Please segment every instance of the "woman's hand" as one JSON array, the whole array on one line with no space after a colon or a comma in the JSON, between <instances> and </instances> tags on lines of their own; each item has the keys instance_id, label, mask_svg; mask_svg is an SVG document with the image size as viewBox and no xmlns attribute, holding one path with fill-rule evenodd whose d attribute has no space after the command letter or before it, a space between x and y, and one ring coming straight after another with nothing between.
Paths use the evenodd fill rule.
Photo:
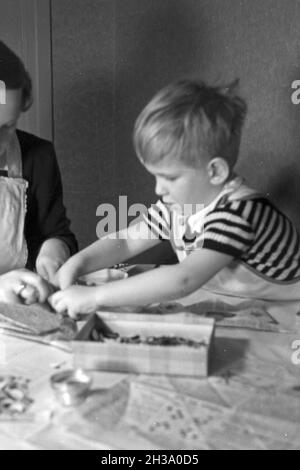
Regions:
<instances>
[{"instance_id":1,"label":"woman's hand","mask_svg":"<svg viewBox=\"0 0 300 470\"><path fill-rule=\"evenodd\" d=\"M28 305L39 302L44 303L53 292L53 288L39 276L25 269L8 272L0 276L0 301L6 303L13 303L18 304L25 303Z\"/></svg>"},{"instance_id":2,"label":"woman's hand","mask_svg":"<svg viewBox=\"0 0 300 470\"><path fill-rule=\"evenodd\" d=\"M41 248L40 252L37 258L36 265L36 269L38 274L46 280L55 285L56 275L61 266L67 261L70 255L70 251L66 244L62 241L57 239L50 239L45 241Z\"/></svg>"},{"instance_id":3,"label":"woman's hand","mask_svg":"<svg viewBox=\"0 0 300 470\"><path fill-rule=\"evenodd\" d=\"M79 314L90 314L96 312L99 306L98 299L99 287L93 287L73 286L63 291L60 291L51 296L48 300L50 304L58 313L62 313L67 312L70 317L76 319Z\"/></svg>"}]
</instances>

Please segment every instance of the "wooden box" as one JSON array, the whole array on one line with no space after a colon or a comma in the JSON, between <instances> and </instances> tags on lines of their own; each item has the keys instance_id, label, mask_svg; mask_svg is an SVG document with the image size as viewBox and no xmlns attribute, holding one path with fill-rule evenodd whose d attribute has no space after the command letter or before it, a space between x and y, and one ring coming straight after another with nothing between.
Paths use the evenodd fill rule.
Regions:
<instances>
[{"instance_id":1,"label":"wooden box","mask_svg":"<svg viewBox=\"0 0 300 470\"><path fill-rule=\"evenodd\" d=\"M96 370L151 374L183 375L185 376L204 377L208 376L210 350L214 333L214 320L194 317L183 318L181 314L171 315L158 315L102 313L93 315L78 334L73 343L75 362L75 367L79 367L89 370ZM130 337L137 335L145 337L155 337L168 336L185 338L202 343L200 347L196 347L184 345L174 345L125 344L112 340L105 342L90 341L92 331L96 328L97 332L103 330L103 326L123 336Z\"/></svg>"}]
</instances>

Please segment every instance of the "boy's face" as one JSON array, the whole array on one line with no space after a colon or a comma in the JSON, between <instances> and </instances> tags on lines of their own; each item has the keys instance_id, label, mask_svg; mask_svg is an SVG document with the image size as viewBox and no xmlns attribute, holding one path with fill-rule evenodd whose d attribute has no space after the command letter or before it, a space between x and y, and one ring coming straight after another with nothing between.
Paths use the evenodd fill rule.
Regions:
<instances>
[{"instance_id":1,"label":"boy's face","mask_svg":"<svg viewBox=\"0 0 300 470\"><path fill-rule=\"evenodd\" d=\"M0 159L5 153L10 140L16 129L18 119L21 113L22 94L21 90L6 90L6 104L0 104Z\"/></svg>"},{"instance_id":2,"label":"boy's face","mask_svg":"<svg viewBox=\"0 0 300 470\"><path fill-rule=\"evenodd\" d=\"M210 196L212 188L207 168L205 164L200 168L190 168L180 162L172 162L166 161L154 165L146 164L145 169L154 176L156 180L156 185L155 189L156 193L163 201L167 206L172 207L179 206L182 212L184 209L184 205L189 205L200 204L207 205L210 201Z\"/></svg>"}]
</instances>

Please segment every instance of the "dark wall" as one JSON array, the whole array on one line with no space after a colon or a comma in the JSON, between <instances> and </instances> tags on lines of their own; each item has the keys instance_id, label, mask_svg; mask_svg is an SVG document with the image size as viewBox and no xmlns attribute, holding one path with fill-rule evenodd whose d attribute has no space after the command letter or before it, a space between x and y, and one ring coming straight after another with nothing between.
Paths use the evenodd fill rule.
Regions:
<instances>
[{"instance_id":1,"label":"dark wall","mask_svg":"<svg viewBox=\"0 0 300 470\"><path fill-rule=\"evenodd\" d=\"M52 115L51 56L50 19L50 0L0 0L0 39L6 43L23 61L32 78L34 100L30 109L25 113L21 115L18 124L18 128L37 135L43 138L52 140Z\"/></svg>"},{"instance_id":2,"label":"dark wall","mask_svg":"<svg viewBox=\"0 0 300 470\"><path fill-rule=\"evenodd\" d=\"M300 78L300 2L295 0L172 0L52 0L55 142L63 174L67 205L82 247L96 238L96 207L103 202L117 203L118 195L128 195L128 204L139 202L149 203L155 201L152 178L148 176L134 155L131 138L135 118L156 90L180 76L199 76L212 83L227 82L239 76L241 80L241 92L249 102L249 114L243 138L239 168L252 184L268 193L270 197L300 225L300 106L291 104L292 82Z\"/></svg>"}]
</instances>

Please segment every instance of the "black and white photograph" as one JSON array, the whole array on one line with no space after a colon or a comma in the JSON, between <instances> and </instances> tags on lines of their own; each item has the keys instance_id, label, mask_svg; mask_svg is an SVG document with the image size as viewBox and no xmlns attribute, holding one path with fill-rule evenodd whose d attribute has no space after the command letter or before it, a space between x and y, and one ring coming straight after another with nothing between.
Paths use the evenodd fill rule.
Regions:
<instances>
[{"instance_id":1,"label":"black and white photograph","mask_svg":"<svg viewBox=\"0 0 300 470\"><path fill-rule=\"evenodd\" d=\"M300 450L300 0L0 0L0 450L96 450L97 464L133 467L144 465L199 465L204 450Z\"/></svg>"}]
</instances>

